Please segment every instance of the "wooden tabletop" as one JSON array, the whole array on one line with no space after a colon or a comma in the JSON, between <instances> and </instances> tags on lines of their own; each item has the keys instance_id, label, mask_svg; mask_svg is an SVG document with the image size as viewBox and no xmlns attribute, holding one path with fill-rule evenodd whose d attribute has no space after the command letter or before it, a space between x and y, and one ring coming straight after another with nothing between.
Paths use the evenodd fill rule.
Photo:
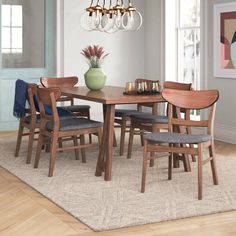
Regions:
<instances>
[{"instance_id":1,"label":"wooden tabletop","mask_svg":"<svg viewBox=\"0 0 236 236\"><path fill-rule=\"evenodd\" d=\"M69 95L80 99L92 101L101 103L106 104L132 104L150 102L160 102L164 101L164 100L160 94L156 95L124 95L123 92L125 91L125 87L110 86L106 86L101 90L93 91L88 89L87 87L60 88L62 89L61 90L63 95Z\"/></svg>"}]
</instances>

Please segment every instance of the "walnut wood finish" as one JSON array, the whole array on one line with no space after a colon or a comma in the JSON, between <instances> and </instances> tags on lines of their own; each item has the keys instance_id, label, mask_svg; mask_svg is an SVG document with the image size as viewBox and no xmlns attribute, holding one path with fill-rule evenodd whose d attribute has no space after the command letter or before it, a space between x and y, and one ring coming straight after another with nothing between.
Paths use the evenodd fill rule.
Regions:
<instances>
[{"instance_id":1,"label":"walnut wood finish","mask_svg":"<svg viewBox=\"0 0 236 236\"><path fill-rule=\"evenodd\" d=\"M20 118L17 140L15 152L15 157L18 157L21 144L22 136L29 136L28 145L27 157L26 162L28 165L31 161L32 149L33 147L34 135L38 133L38 131L40 124L41 123L37 122L36 111L33 97L38 95L37 94L37 85L35 84L28 84L27 93L27 102L28 100L29 107L26 111L26 115L24 117ZM24 128L28 129L28 132L24 133ZM30 119L26 119L27 116L30 116Z\"/></svg>"},{"instance_id":2,"label":"walnut wood finish","mask_svg":"<svg viewBox=\"0 0 236 236\"><path fill-rule=\"evenodd\" d=\"M130 117L125 115L121 117L115 117L115 123L119 124L121 129L120 138L120 149L119 153L121 157L124 153L125 134L128 132L129 134L130 132ZM157 115L158 108L157 104L159 103L140 103L142 104L137 104L137 110L141 112L142 112L143 108L143 107L147 107L151 108L151 110L152 114ZM135 80L135 83L139 83L144 82L147 84L147 88L150 89L151 89L151 85L154 81L155 82L158 84L159 91L160 89L160 84L159 80L151 80L139 78ZM141 142L143 142L143 139L141 134ZM140 135L141 133L139 132L137 133L133 133Z\"/></svg>"},{"instance_id":3,"label":"walnut wood finish","mask_svg":"<svg viewBox=\"0 0 236 236\"><path fill-rule=\"evenodd\" d=\"M75 86L78 82L78 77L74 76L69 76L71 77L42 77L41 76L40 81L43 86L48 88L51 87L70 88ZM75 115L85 117L90 118L90 109L84 108L80 108L74 111L73 109L73 112ZM71 106L75 105L74 104L74 99L72 96L66 95L68 96L62 96L60 99L56 100L60 102L69 101Z\"/></svg>"},{"instance_id":4,"label":"walnut wood finish","mask_svg":"<svg viewBox=\"0 0 236 236\"><path fill-rule=\"evenodd\" d=\"M124 95L125 88L121 87L111 86L107 86L101 90L97 91L93 91L89 90L85 87L63 88L61 90L63 95L70 95L76 98L102 103L104 107L105 112L103 132L102 142L100 151L95 176L101 176L103 171L105 171L105 175L104 177L106 181L110 181L112 177L112 159L113 139L114 119L115 109L115 105L122 104L131 104L155 102L162 102L164 101L161 95Z\"/></svg>"},{"instance_id":5,"label":"walnut wood finish","mask_svg":"<svg viewBox=\"0 0 236 236\"><path fill-rule=\"evenodd\" d=\"M57 100L61 97L61 92L60 88L38 88L38 95L41 120L39 136L36 154L34 166L35 168L39 168L38 167L41 151L43 144L47 144L49 140L51 145L51 151L49 169L49 177L53 176L54 167L56 156L56 151L69 150L75 150L76 160L78 157L77 149L82 149L83 161L85 163L85 155L84 148L90 147L95 145L94 143L84 144L84 134L97 134L99 143L101 139L102 129L101 127L93 128L84 128L67 131L60 131L60 122L57 110L56 104ZM57 143L63 139L68 137L73 139L73 146L65 147L57 147ZM53 121L54 126L51 132L45 128L48 121ZM52 110L52 115L45 114L44 105L49 105ZM80 145L78 145L77 136L81 137L80 141Z\"/></svg>"},{"instance_id":6,"label":"walnut wood finish","mask_svg":"<svg viewBox=\"0 0 236 236\"><path fill-rule=\"evenodd\" d=\"M168 124L168 128L169 132L173 132L173 127L176 125L186 127L190 126L193 127L207 127L207 134L212 136L211 140L204 142L204 141L197 144L196 143L196 147L192 145L188 146L184 144L183 145L175 146L171 143L166 143L170 145L166 145L165 143L157 143L152 141L145 140L144 145L143 164L142 179L141 188L141 192L145 192L146 172L147 160L156 158L156 156L152 156L148 157L148 152L169 152L170 154L169 158L168 177L169 181L172 177L172 163L173 153L180 153L191 154L197 156L198 166L198 199L201 200L202 198L202 166L210 161L211 165L213 179L213 183L216 185L218 184L218 180L215 161L215 152L213 132L213 127L215 114L216 104L220 93L216 90L198 91L182 91L167 89L163 89L162 95L165 100L169 102L168 113L169 120ZM181 118L180 113L180 108L189 109L204 109L209 108L208 118L205 120L196 121L192 121ZM203 153L203 148L208 148L209 154L209 158L203 161L202 151ZM177 118L173 116L173 106L177 107Z\"/></svg>"},{"instance_id":7,"label":"walnut wood finish","mask_svg":"<svg viewBox=\"0 0 236 236\"><path fill-rule=\"evenodd\" d=\"M128 148L127 157L129 159L131 158L133 142L133 137L135 133L135 130L138 129L142 132L146 131L151 132L160 132L161 129L168 129L168 123L155 123L151 124L143 123L139 122L134 119L131 119L131 126L130 131ZM180 83L176 82L167 81L163 83L163 88L173 89L179 90L179 94L180 93L186 90L191 90L191 84ZM185 171L190 171L191 169L188 157L186 156L180 158L183 160ZM179 167L178 160L179 156L175 156L174 162L177 163L175 167ZM155 165L154 164L153 160L151 160L150 165L151 166ZM180 132L180 130L177 131Z\"/></svg>"}]
</instances>

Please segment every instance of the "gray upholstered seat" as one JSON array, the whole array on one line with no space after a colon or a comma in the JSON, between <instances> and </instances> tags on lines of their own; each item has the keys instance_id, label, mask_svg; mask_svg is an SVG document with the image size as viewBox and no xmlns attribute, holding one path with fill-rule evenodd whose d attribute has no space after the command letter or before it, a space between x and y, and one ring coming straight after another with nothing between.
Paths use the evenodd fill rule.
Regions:
<instances>
[{"instance_id":1,"label":"gray upholstered seat","mask_svg":"<svg viewBox=\"0 0 236 236\"><path fill-rule=\"evenodd\" d=\"M121 109L115 109L115 117L121 117L125 116L130 117L132 115L138 114L142 113L142 112L135 110Z\"/></svg>"},{"instance_id":2,"label":"gray upholstered seat","mask_svg":"<svg viewBox=\"0 0 236 236\"><path fill-rule=\"evenodd\" d=\"M131 120L141 123L168 123L168 118L167 116L163 116L153 115L149 113L139 113L141 114L137 114L131 115Z\"/></svg>"},{"instance_id":3,"label":"gray upholstered seat","mask_svg":"<svg viewBox=\"0 0 236 236\"><path fill-rule=\"evenodd\" d=\"M68 131L80 129L93 128L102 127L103 124L100 122L84 118L73 118L69 119L60 119L60 126L59 130L62 131ZM48 122L46 126L47 130L52 131L54 126L54 124L51 120L50 122Z\"/></svg>"},{"instance_id":4,"label":"gray upholstered seat","mask_svg":"<svg viewBox=\"0 0 236 236\"><path fill-rule=\"evenodd\" d=\"M188 135L190 134L185 134L165 132L161 132L159 133L150 133L144 134L144 139L145 139L152 142L161 143L174 143L178 144L182 143L187 144L197 144L199 143L208 141L212 139L213 138L209 135L205 134L194 134Z\"/></svg>"},{"instance_id":5,"label":"gray upholstered seat","mask_svg":"<svg viewBox=\"0 0 236 236\"><path fill-rule=\"evenodd\" d=\"M69 106L63 106L63 108L71 112L78 112L80 110L89 110L90 108L90 106L88 105L73 105Z\"/></svg>"},{"instance_id":6,"label":"gray upholstered seat","mask_svg":"<svg viewBox=\"0 0 236 236\"><path fill-rule=\"evenodd\" d=\"M75 114L74 116L72 112L70 115L70 113L63 115L63 113L61 114L59 114L60 120L75 118L76 118ZM25 119L26 123L30 124L31 122L31 115L29 115L25 117ZM37 114L36 117L36 123L40 123L40 114Z\"/></svg>"}]
</instances>

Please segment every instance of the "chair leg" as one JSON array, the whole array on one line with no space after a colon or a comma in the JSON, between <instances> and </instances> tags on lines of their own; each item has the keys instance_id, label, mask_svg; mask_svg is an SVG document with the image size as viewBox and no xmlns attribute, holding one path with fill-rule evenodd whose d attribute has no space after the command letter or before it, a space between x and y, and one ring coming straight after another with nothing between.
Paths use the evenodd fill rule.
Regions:
<instances>
[{"instance_id":1,"label":"chair leg","mask_svg":"<svg viewBox=\"0 0 236 236\"><path fill-rule=\"evenodd\" d=\"M50 161L49 168L49 172L48 177L52 177L53 175L54 168L56 156L56 152L57 146L56 148L58 140L57 136L53 136L52 139L51 148Z\"/></svg>"},{"instance_id":2,"label":"chair leg","mask_svg":"<svg viewBox=\"0 0 236 236\"><path fill-rule=\"evenodd\" d=\"M214 142L213 141L210 147L209 145L209 153L211 158L212 156L211 165L213 179L213 183L216 185L218 185L218 178L216 169L215 154Z\"/></svg>"},{"instance_id":3,"label":"chair leg","mask_svg":"<svg viewBox=\"0 0 236 236\"><path fill-rule=\"evenodd\" d=\"M191 164L190 166L189 156L186 154L182 154L182 159L184 167L185 172L191 172Z\"/></svg>"},{"instance_id":4,"label":"chair leg","mask_svg":"<svg viewBox=\"0 0 236 236\"><path fill-rule=\"evenodd\" d=\"M198 200L202 200L202 144L199 144L198 147Z\"/></svg>"},{"instance_id":5,"label":"chair leg","mask_svg":"<svg viewBox=\"0 0 236 236\"><path fill-rule=\"evenodd\" d=\"M125 137L126 129L127 121L126 117L123 117L122 120L121 128L120 141L120 156L122 156L124 152L124 147Z\"/></svg>"},{"instance_id":6,"label":"chair leg","mask_svg":"<svg viewBox=\"0 0 236 236\"><path fill-rule=\"evenodd\" d=\"M34 164L34 168L38 168L40 157L43 145L43 136L40 134L39 134L37 146L35 158Z\"/></svg>"},{"instance_id":7,"label":"chair leg","mask_svg":"<svg viewBox=\"0 0 236 236\"><path fill-rule=\"evenodd\" d=\"M172 167L173 157L173 153L170 153L168 160L168 180L171 180L172 178Z\"/></svg>"},{"instance_id":8,"label":"chair leg","mask_svg":"<svg viewBox=\"0 0 236 236\"><path fill-rule=\"evenodd\" d=\"M144 193L145 191L146 176L147 166L147 159L148 155L147 150L147 141L144 141L144 147L143 156L143 160L142 175L141 189L141 193Z\"/></svg>"},{"instance_id":9,"label":"chair leg","mask_svg":"<svg viewBox=\"0 0 236 236\"><path fill-rule=\"evenodd\" d=\"M31 158L33 145L34 137L35 128L33 126L32 128L31 126L29 135L28 148L27 157L26 164L30 164L31 162Z\"/></svg>"},{"instance_id":10,"label":"chair leg","mask_svg":"<svg viewBox=\"0 0 236 236\"><path fill-rule=\"evenodd\" d=\"M77 136L73 136L73 139L74 147L79 147L78 146L78 141ZM78 160L80 159L79 154L79 150L76 148L75 149L75 159Z\"/></svg>"},{"instance_id":11,"label":"chair leg","mask_svg":"<svg viewBox=\"0 0 236 236\"><path fill-rule=\"evenodd\" d=\"M132 148L133 144L134 130L135 129L132 124L131 122L129 137L128 150L127 155L127 159L131 159Z\"/></svg>"},{"instance_id":12,"label":"chair leg","mask_svg":"<svg viewBox=\"0 0 236 236\"><path fill-rule=\"evenodd\" d=\"M144 146L144 142L143 133L144 133L140 128L140 132L139 130L140 134L141 147L142 146Z\"/></svg>"},{"instance_id":13,"label":"chair leg","mask_svg":"<svg viewBox=\"0 0 236 236\"><path fill-rule=\"evenodd\" d=\"M45 146L45 152L48 153L49 153L51 148L50 143L47 143Z\"/></svg>"},{"instance_id":14,"label":"chair leg","mask_svg":"<svg viewBox=\"0 0 236 236\"><path fill-rule=\"evenodd\" d=\"M81 148L82 159L82 163L86 163L86 159L85 148ZM80 144L83 145L85 144L85 137L83 133L81 136L80 134Z\"/></svg>"},{"instance_id":15,"label":"chair leg","mask_svg":"<svg viewBox=\"0 0 236 236\"><path fill-rule=\"evenodd\" d=\"M113 147L117 147L117 142L115 132L115 128L113 131Z\"/></svg>"},{"instance_id":16,"label":"chair leg","mask_svg":"<svg viewBox=\"0 0 236 236\"><path fill-rule=\"evenodd\" d=\"M151 167L154 167L155 161L154 163L154 159L153 160L151 157L150 162L149 166ZM151 152L150 155L152 158L155 154L155 152Z\"/></svg>"},{"instance_id":17,"label":"chair leg","mask_svg":"<svg viewBox=\"0 0 236 236\"><path fill-rule=\"evenodd\" d=\"M97 135L98 138L99 150L101 145L102 139L102 129L99 129Z\"/></svg>"},{"instance_id":18,"label":"chair leg","mask_svg":"<svg viewBox=\"0 0 236 236\"><path fill-rule=\"evenodd\" d=\"M90 110L88 110L86 114L86 116L89 120L90 118ZM92 134L89 134L89 142L91 145L92 141Z\"/></svg>"},{"instance_id":19,"label":"chair leg","mask_svg":"<svg viewBox=\"0 0 236 236\"><path fill-rule=\"evenodd\" d=\"M15 152L15 157L18 157L19 156L19 152L21 144L22 138L24 128L25 127L21 125L21 123L20 121L18 132L17 140Z\"/></svg>"},{"instance_id":20,"label":"chair leg","mask_svg":"<svg viewBox=\"0 0 236 236\"><path fill-rule=\"evenodd\" d=\"M57 139L60 140L58 142L59 144L59 148L62 148L63 147L62 142L62 138ZM61 152L63 152L63 150L58 151Z\"/></svg>"}]
</instances>

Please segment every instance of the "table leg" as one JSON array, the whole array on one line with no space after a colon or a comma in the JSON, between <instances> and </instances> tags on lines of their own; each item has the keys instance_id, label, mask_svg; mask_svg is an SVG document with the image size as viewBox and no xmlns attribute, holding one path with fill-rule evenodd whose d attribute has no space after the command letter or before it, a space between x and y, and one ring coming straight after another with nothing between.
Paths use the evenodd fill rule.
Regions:
<instances>
[{"instance_id":1,"label":"table leg","mask_svg":"<svg viewBox=\"0 0 236 236\"><path fill-rule=\"evenodd\" d=\"M106 125L107 129L106 148L106 164L105 175L104 179L107 181L110 181L112 176L111 177L112 167L112 161L113 145L113 141L114 119L115 109L115 105L107 105L106 116L106 120L107 124Z\"/></svg>"},{"instance_id":2,"label":"table leg","mask_svg":"<svg viewBox=\"0 0 236 236\"><path fill-rule=\"evenodd\" d=\"M107 126L107 121L106 123L105 118L104 116L103 129L102 136L102 140L101 142L98 156L97 165L96 169L95 176L101 176L103 171L105 171L105 161L106 149L106 145L107 129L108 131Z\"/></svg>"},{"instance_id":3,"label":"table leg","mask_svg":"<svg viewBox=\"0 0 236 236\"><path fill-rule=\"evenodd\" d=\"M105 114L103 132L102 141L99 153L97 166L95 175L97 176L101 176L103 168L104 162L105 159L105 174L104 178L106 181L110 181L111 179L112 165L112 161L113 141L113 136L114 122L115 106L113 105L106 105L105 109Z\"/></svg>"}]
</instances>

